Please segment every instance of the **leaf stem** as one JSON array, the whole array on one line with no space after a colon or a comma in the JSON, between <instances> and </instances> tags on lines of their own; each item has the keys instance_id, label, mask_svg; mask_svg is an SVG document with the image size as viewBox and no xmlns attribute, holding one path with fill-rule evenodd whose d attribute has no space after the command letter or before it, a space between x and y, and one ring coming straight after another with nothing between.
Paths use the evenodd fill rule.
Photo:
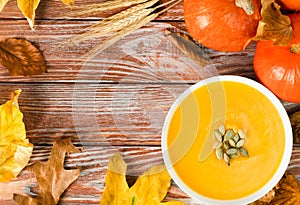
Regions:
<instances>
[{"instance_id":1,"label":"leaf stem","mask_svg":"<svg viewBox=\"0 0 300 205\"><path fill-rule=\"evenodd\" d=\"M291 44L290 51L295 54L300 54L300 45L295 43L293 44Z\"/></svg>"},{"instance_id":2,"label":"leaf stem","mask_svg":"<svg viewBox=\"0 0 300 205\"><path fill-rule=\"evenodd\" d=\"M131 205L134 205L135 200L135 196L132 197Z\"/></svg>"}]
</instances>

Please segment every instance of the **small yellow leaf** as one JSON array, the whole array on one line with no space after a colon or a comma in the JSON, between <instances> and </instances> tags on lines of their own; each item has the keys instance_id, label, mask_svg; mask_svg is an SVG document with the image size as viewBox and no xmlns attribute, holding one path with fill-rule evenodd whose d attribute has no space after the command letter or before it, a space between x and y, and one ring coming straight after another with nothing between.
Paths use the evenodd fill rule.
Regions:
<instances>
[{"instance_id":1,"label":"small yellow leaf","mask_svg":"<svg viewBox=\"0 0 300 205\"><path fill-rule=\"evenodd\" d=\"M130 192L135 196L135 200L136 204L142 204L146 205L159 204L165 197L167 193L170 183L171 178L164 165L156 165L152 167L137 179L136 183L130 188ZM151 187L151 189L148 188Z\"/></svg>"},{"instance_id":2,"label":"small yellow leaf","mask_svg":"<svg viewBox=\"0 0 300 205\"><path fill-rule=\"evenodd\" d=\"M293 36L293 30L291 24L290 18L289 17L282 14L280 10L280 6L274 1L276 0L262 0L262 5L261 14L262 18L259 22L258 28L257 29L257 33L253 40L272 40L274 41L274 45L287 45L291 40Z\"/></svg>"},{"instance_id":3,"label":"small yellow leaf","mask_svg":"<svg viewBox=\"0 0 300 205\"><path fill-rule=\"evenodd\" d=\"M102 196L101 205L118 205L122 200L126 201L130 201L130 195L128 198L129 190L129 188L125 177L127 166L122 157L120 153L118 153L112 157L111 158L108 165L108 170L106 176L106 186ZM126 195L127 197L126 199L125 199Z\"/></svg>"},{"instance_id":4,"label":"small yellow leaf","mask_svg":"<svg viewBox=\"0 0 300 205\"><path fill-rule=\"evenodd\" d=\"M0 106L0 169L0 182L6 182L16 177L19 173L27 164L30 158L33 149L33 145L26 138L26 133L25 126L23 122L23 114L20 112L18 104L18 98L22 90L18 90L12 93L11 100Z\"/></svg>"},{"instance_id":5,"label":"small yellow leaf","mask_svg":"<svg viewBox=\"0 0 300 205\"><path fill-rule=\"evenodd\" d=\"M62 0L62 2L66 5L70 6L71 7L74 5L75 1L76 0Z\"/></svg>"},{"instance_id":6,"label":"small yellow leaf","mask_svg":"<svg viewBox=\"0 0 300 205\"><path fill-rule=\"evenodd\" d=\"M23 12L22 13L26 18L31 28L32 30L34 26L35 13L35 9L36 10L40 2L40 0L17 0L19 9Z\"/></svg>"},{"instance_id":7,"label":"small yellow leaf","mask_svg":"<svg viewBox=\"0 0 300 205\"><path fill-rule=\"evenodd\" d=\"M165 197L167 193L170 183L171 178L164 165L157 165L153 166L147 171L137 179L136 183L129 189L128 185L126 181L126 172L127 166L119 153L110 158L108 169L106 177L106 186L102 196L101 205L158 205L162 204L171 205L184 205L184 202L170 202L160 203Z\"/></svg>"},{"instance_id":8,"label":"small yellow leaf","mask_svg":"<svg viewBox=\"0 0 300 205\"><path fill-rule=\"evenodd\" d=\"M0 13L5 6L8 1L9 0L0 0Z\"/></svg>"}]
</instances>

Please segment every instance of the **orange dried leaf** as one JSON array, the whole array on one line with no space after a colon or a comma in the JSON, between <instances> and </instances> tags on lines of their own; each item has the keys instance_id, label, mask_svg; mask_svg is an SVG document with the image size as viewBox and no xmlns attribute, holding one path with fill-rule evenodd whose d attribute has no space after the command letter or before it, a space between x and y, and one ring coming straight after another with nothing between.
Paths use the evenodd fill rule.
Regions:
<instances>
[{"instance_id":1,"label":"orange dried leaf","mask_svg":"<svg viewBox=\"0 0 300 205\"><path fill-rule=\"evenodd\" d=\"M289 17L282 14L280 10L280 6L274 1L276 0L262 0L262 5L261 14L262 18L259 23L257 30L257 33L253 40L272 40L274 41L274 45L287 45L291 40L293 36L293 30L291 24L290 18Z\"/></svg>"},{"instance_id":2,"label":"orange dried leaf","mask_svg":"<svg viewBox=\"0 0 300 205\"><path fill-rule=\"evenodd\" d=\"M26 137L26 133L25 126L23 122L23 114L20 112L18 104L18 98L22 90L15 90L11 96L11 100L0 106L0 182L6 182L16 177L19 173L28 163L33 150L33 146Z\"/></svg>"},{"instance_id":3,"label":"orange dried leaf","mask_svg":"<svg viewBox=\"0 0 300 205\"><path fill-rule=\"evenodd\" d=\"M295 113L290 116L291 125L293 130L293 135L295 144L296 143L300 143L300 111L299 111Z\"/></svg>"},{"instance_id":4,"label":"orange dried leaf","mask_svg":"<svg viewBox=\"0 0 300 205\"><path fill-rule=\"evenodd\" d=\"M293 205L300 204L300 183L297 178L293 175L289 174L286 173L284 177L280 180L279 184L279 188L276 191L275 198L272 200L270 204L275 205Z\"/></svg>"},{"instance_id":5,"label":"orange dried leaf","mask_svg":"<svg viewBox=\"0 0 300 205\"><path fill-rule=\"evenodd\" d=\"M18 75L29 76L41 74L47 71L45 60L42 55L38 49L28 41L23 38L8 38L0 41L0 61L3 66L7 68L12 75Z\"/></svg>"},{"instance_id":6,"label":"orange dried leaf","mask_svg":"<svg viewBox=\"0 0 300 205\"><path fill-rule=\"evenodd\" d=\"M68 188L71 183L77 179L80 173L80 169L66 170L64 168L64 161L66 153L75 152L80 152L71 142L71 138L66 138L54 142L51 152L49 160L46 162L38 162L29 167L29 170L33 172L35 175L39 184L40 193L35 197L26 196L18 194L14 194L14 199L18 204L23 205L31 205L42 204L53 205L57 204L62 193Z\"/></svg>"}]
</instances>

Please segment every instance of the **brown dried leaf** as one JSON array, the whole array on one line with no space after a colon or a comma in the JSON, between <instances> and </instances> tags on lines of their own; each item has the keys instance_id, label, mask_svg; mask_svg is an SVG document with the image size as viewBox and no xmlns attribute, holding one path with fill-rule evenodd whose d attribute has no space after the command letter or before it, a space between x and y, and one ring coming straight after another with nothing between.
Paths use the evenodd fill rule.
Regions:
<instances>
[{"instance_id":1,"label":"brown dried leaf","mask_svg":"<svg viewBox=\"0 0 300 205\"><path fill-rule=\"evenodd\" d=\"M279 189L276 190L275 198L272 200L270 204L275 205L293 205L300 204L300 183L297 178L293 175L286 173L284 177L280 180L279 185Z\"/></svg>"},{"instance_id":2,"label":"brown dried leaf","mask_svg":"<svg viewBox=\"0 0 300 205\"><path fill-rule=\"evenodd\" d=\"M293 30L291 24L290 18L289 17L282 14L280 10L280 6L274 1L276 0L261 0L262 4L261 14L262 18L259 23L257 30L257 33L253 40L272 40L275 42L274 45L286 45L289 43L293 36Z\"/></svg>"},{"instance_id":3,"label":"brown dried leaf","mask_svg":"<svg viewBox=\"0 0 300 205\"><path fill-rule=\"evenodd\" d=\"M271 191L270 191L264 196L258 200L249 204L250 205L266 205L270 204L270 202L274 199L276 190L275 186Z\"/></svg>"},{"instance_id":4,"label":"brown dried leaf","mask_svg":"<svg viewBox=\"0 0 300 205\"><path fill-rule=\"evenodd\" d=\"M29 76L41 74L47 71L46 64L44 59L42 55L38 49L28 41L23 38L8 38L0 41L0 62L3 66L7 68L12 75L18 75Z\"/></svg>"},{"instance_id":5,"label":"brown dried leaf","mask_svg":"<svg viewBox=\"0 0 300 205\"><path fill-rule=\"evenodd\" d=\"M57 204L62 193L68 188L71 183L77 179L80 173L80 169L66 170L64 168L64 161L66 153L75 152L80 152L71 142L72 138L66 138L54 142L51 152L49 160L46 162L38 162L29 167L29 168L35 175L39 184L40 191L37 197L26 196L18 194L14 194L14 199L18 204L23 205L34 205L41 204L53 205Z\"/></svg>"},{"instance_id":6,"label":"brown dried leaf","mask_svg":"<svg viewBox=\"0 0 300 205\"><path fill-rule=\"evenodd\" d=\"M205 53L203 49L198 45L195 42L190 36L182 32L174 32L168 29L167 28L164 32L164 35L175 45L185 54L188 56L196 63L201 67L211 64L211 62L207 55Z\"/></svg>"},{"instance_id":7,"label":"brown dried leaf","mask_svg":"<svg viewBox=\"0 0 300 205\"><path fill-rule=\"evenodd\" d=\"M295 113L290 116L291 125L293 130L293 135L295 144L296 143L300 143L300 111L299 111Z\"/></svg>"}]
</instances>

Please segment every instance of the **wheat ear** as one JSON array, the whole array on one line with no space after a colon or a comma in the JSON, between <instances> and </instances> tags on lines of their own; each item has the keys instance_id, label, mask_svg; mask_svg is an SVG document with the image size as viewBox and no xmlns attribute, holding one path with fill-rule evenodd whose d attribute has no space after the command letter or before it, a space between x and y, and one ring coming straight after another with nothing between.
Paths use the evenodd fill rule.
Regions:
<instances>
[{"instance_id":1,"label":"wheat ear","mask_svg":"<svg viewBox=\"0 0 300 205\"><path fill-rule=\"evenodd\" d=\"M152 0L150 1L140 5L135 6L124 11L125 12L121 15L116 14L114 18L109 18L112 20L106 20L105 22L101 22L97 25L93 25L90 29L90 30L70 40L69 42L74 43L79 43L85 40L88 40L94 38L94 37L107 34L111 32L115 32L120 30L144 18L150 14L156 9L154 8L146 8L153 5L159 1L160 0Z\"/></svg>"},{"instance_id":2,"label":"wheat ear","mask_svg":"<svg viewBox=\"0 0 300 205\"><path fill-rule=\"evenodd\" d=\"M108 39L101 43L95 47L90 51L83 56L81 57L86 58L86 57L91 58L97 55L104 50L109 47L122 38L140 28L153 20L168 9L176 5L181 2L183 1L181 0L172 0L168 2L167 2L156 7L153 9L155 10L159 8L167 5L171 3L173 3L166 8L156 13L147 16L140 20L125 27L121 30L113 35Z\"/></svg>"},{"instance_id":3,"label":"wheat ear","mask_svg":"<svg viewBox=\"0 0 300 205\"><path fill-rule=\"evenodd\" d=\"M90 5L78 6L77 6L72 9L78 9L81 11L75 11L63 16L64 17L78 17L88 15L93 15L102 12L110 10L118 9L119 8L130 7L130 6L146 2L147 0L110 0L112 1L101 2L103 3L98 3Z\"/></svg>"}]
</instances>

